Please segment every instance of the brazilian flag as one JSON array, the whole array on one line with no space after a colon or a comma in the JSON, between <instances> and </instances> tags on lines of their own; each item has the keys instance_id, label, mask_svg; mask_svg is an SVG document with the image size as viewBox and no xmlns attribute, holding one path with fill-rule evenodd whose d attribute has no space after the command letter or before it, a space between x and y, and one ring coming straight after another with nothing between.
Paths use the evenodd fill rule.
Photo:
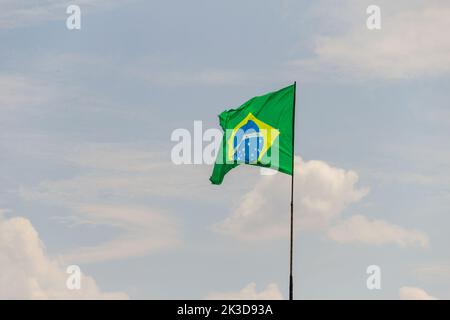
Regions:
<instances>
[{"instance_id":1,"label":"brazilian flag","mask_svg":"<svg viewBox=\"0 0 450 320\"><path fill-rule=\"evenodd\" d=\"M219 115L220 125L224 132L221 146L218 152L212 175L209 180L214 184L221 184L226 174L232 169L241 164L246 164L274 169L289 175L293 174L295 104L296 83L280 90L250 99L238 108L225 111Z\"/></svg>"}]
</instances>

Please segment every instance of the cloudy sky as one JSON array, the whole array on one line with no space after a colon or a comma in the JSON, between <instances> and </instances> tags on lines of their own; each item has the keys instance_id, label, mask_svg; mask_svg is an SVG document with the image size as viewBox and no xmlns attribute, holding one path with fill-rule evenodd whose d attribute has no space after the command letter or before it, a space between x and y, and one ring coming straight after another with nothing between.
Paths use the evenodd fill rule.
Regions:
<instances>
[{"instance_id":1,"label":"cloudy sky","mask_svg":"<svg viewBox=\"0 0 450 320\"><path fill-rule=\"evenodd\" d=\"M185 299L224 298L270 299L287 298L288 270L289 176L261 176L257 168L241 166L228 174L222 186L212 186L208 179L212 169L210 165L173 165L171 133L181 127L193 132L194 120L202 120L204 130L218 127L217 114L254 96L298 82L295 194L295 297L299 299L450 299L450 214L450 36L450 4L447 0L308 1L304 0L154 1L133 0L27 1L0 0L0 270L0 298L80 298ZM66 289L67 265L79 265L83 273L81 291ZM66 29L66 7L74 2L81 7L81 30ZM366 8L373 3L381 8L382 30L368 30ZM371 264L381 267L381 290L366 289L367 269Z\"/></svg>"}]
</instances>

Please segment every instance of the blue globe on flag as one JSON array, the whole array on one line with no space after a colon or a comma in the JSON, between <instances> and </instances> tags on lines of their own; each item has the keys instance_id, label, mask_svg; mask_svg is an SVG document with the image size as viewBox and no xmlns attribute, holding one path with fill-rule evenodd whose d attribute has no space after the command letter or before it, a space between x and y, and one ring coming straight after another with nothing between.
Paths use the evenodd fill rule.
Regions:
<instances>
[{"instance_id":1,"label":"blue globe on flag","mask_svg":"<svg viewBox=\"0 0 450 320\"><path fill-rule=\"evenodd\" d=\"M251 163L256 163L258 160L264 145L264 139L257 124L253 120L248 120L244 125L239 128L234 137L233 142L234 152L233 159L239 162L248 164Z\"/></svg>"}]
</instances>

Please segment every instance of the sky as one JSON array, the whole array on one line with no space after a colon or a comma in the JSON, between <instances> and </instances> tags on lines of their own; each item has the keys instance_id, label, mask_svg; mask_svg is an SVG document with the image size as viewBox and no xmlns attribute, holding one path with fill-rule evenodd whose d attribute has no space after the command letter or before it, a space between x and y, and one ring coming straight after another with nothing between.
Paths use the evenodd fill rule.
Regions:
<instances>
[{"instance_id":1,"label":"sky","mask_svg":"<svg viewBox=\"0 0 450 320\"><path fill-rule=\"evenodd\" d=\"M284 299L288 298L290 177L282 174L263 176L257 167L240 166L229 173L221 186L210 185L211 164L175 165L170 155L177 142L170 139L175 129L187 129L192 135L192 149L208 145L194 134L194 121L202 121L203 130L219 127L217 115L251 98L297 82L295 192L294 286L296 299L450 299L449 211L450 205L450 37L450 4L447 0L307 1L300 0L158 1L129 0L31 1L0 0L0 270L0 299ZM81 290L69 290L66 285L68 265L78 265L82 271ZM69 30L66 26L68 4L77 4L81 10L81 30ZM381 10L381 30L368 30L366 7L376 4ZM381 289L369 290L367 268L372 265L380 267Z\"/></svg>"}]
</instances>

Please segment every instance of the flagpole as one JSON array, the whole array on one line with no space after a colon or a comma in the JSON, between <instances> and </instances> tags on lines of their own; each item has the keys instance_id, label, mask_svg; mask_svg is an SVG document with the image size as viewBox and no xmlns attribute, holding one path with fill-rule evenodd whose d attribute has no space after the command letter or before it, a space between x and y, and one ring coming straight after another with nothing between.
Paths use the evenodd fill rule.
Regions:
<instances>
[{"instance_id":1,"label":"flagpole","mask_svg":"<svg viewBox=\"0 0 450 320\"><path fill-rule=\"evenodd\" d=\"M290 215L290 261L289 292L289 300L293 300L293 248L294 226L293 227L294 220L293 208L294 206L293 202L294 186L294 161L295 155L294 151L295 147L294 140L295 142L295 118L296 96L296 82L294 82L294 91L293 108L292 131L292 165L291 188L291 192Z\"/></svg>"}]
</instances>

